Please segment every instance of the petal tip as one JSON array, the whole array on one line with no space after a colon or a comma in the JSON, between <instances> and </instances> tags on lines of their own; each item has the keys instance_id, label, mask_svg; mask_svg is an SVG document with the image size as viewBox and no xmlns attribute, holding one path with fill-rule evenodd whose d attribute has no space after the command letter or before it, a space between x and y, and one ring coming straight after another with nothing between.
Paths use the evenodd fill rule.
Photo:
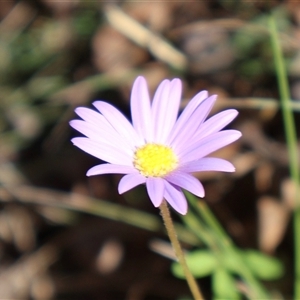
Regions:
<instances>
[{"instance_id":1,"label":"petal tip","mask_svg":"<svg viewBox=\"0 0 300 300\"><path fill-rule=\"evenodd\" d=\"M242 134L240 131L237 131L237 138L239 138L243 135Z\"/></svg>"},{"instance_id":2,"label":"petal tip","mask_svg":"<svg viewBox=\"0 0 300 300\"><path fill-rule=\"evenodd\" d=\"M158 208L161 204L161 203L163 200L162 198L162 200L159 204L158 202L156 203L155 204L152 200L151 202L155 208Z\"/></svg>"},{"instance_id":3,"label":"petal tip","mask_svg":"<svg viewBox=\"0 0 300 300\"><path fill-rule=\"evenodd\" d=\"M203 198L205 197L205 191L204 190L200 193L199 193L198 197Z\"/></svg>"},{"instance_id":4,"label":"petal tip","mask_svg":"<svg viewBox=\"0 0 300 300\"><path fill-rule=\"evenodd\" d=\"M76 107L74 111L76 114L80 113L81 110L82 112L82 109L87 109L84 107L77 107L77 109Z\"/></svg>"},{"instance_id":5,"label":"petal tip","mask_svg":"<svg viewBox=\"0 0 300 300\"><path fill-rule=\"evenodd\" d=\"M74 128L74 124L75 120L71 120L70 119L69 124L72 128Z\"/></svg>"},{"instance_id":6,"label":"petal tip","mask_svg":"<svg viewBox=\"0 0 300 300\"><path fill-rule=\"evenodd\" d=\"M77 138L72 138L71 141L73 145L76 145L76 142Z\"/></svg>"},{"instance_id":7,"label":"petal tip","mask_svg":"<svg viewBox=\"0 0 300 300\"><path fill-rule=\"evenodd\" d=\"M143 76L141 75L137 77L134 81L134 83L136 83L142 81L146 82L146 78Z\"/></svg>"},{"instance_id":8,"label":"petal tip","mask_svg":"<svg viewBox=\"0 0 300 300\"><path fill-rule=\"evenodd\" d=\"M173 84L181 87L182 85L182 80L179 78L175 78L171 80L171 84Z\"/></svg>"},{"instance_id":9,"label":"petal tip","mask_svg":"<svg viewBox=\"0 0 300 300\"><path fill-rule=\"evenodd\" d=\"M167 201L172 208L179 213L183 215L186 215L188 211L188 206L186 201L181 203L178 205L176 205L176 207L171 203L167 200Z\"/></svg>"},{"instance_id":10,"label":"petal tip","mask_svg":"<svg viewBox=\"0 0 300 300\"><path fill-rule=\"evenodd\" d=\"M89 177L94 175L96 175L91 172L90 171L89 169L86 173L86 176Z\"/></svg>"},{"instance_id":11,"label":"petal tip","mask_svg":"<svg viewBox=\"0 0 300 300\"><path fill-rule=\"evenodd\" d=\"M188 208L186 207L181 209L176 210L177 212L183 215L186 215L188 211Z\"/></svg>"},{"instance_id":12,"label":"petal tip","mask_svg":"<svg viewBox=\"0 0 300 300\"><path fill-rule=\"evenodd\" d=\"M118 192L121 196L125 191L121 190L119 186L118 188Z\"/></svg>"}]
</instances>

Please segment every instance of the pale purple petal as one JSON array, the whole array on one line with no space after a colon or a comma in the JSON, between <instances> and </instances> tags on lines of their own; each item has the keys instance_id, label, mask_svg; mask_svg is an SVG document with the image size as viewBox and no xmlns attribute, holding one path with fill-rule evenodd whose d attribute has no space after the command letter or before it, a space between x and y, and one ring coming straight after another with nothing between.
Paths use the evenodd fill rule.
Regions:
<instances>
[{"instance_id":1,"label":"pale purple petal","mask_svg":"<svg viewBox=\"0 0 300 300\"><path fill-rule=\"evenodd\" d=\"M164 181L162 178L150 177L146 179L146 185L148 194L154 206L156 207L160 206L161 203L163 199L164 191L165 188Z\"/></svg>"},{"instance_id":2,"label":"pale purple petal","mask_svg":"<svg viewBox=\"0 0 300 300\"><path fill-rule=\"evenodd\" d=\"M138 146L142 144L142 141L134 129L131 124L125 117L122 113L113 106L105 102L101 101L97 101L93 102L93 104L102 114L116 131L127 140L130 141L132 146Z\"/></svg>"},{"instance_id":3,"label":"pale purple petal","mask_svg":"<svg viewBox=\"0 0 300 300\"><path fill-rule=\"evenodd\" d=\"M198 160L219 149L237 140L241 135L240 131L234 130L226 130L224 131L218 132L210 135L199 141L196 141L187 148L182 147L182 151L178 154L180 159L180 164L184 164L191 161Z\"/></svg>"},{"instance_id":4,"label":"pale purple petal","mask_svg":"<svg viewBox=\"0 0 300 300\"><path fill-rule=\"evenodd\" d=\"M182 127L181 130L174 139L172 143L172 147L180 152L181 148L186 148L193 139L193 136L197 131L208 115L214 104L216 100L217 96L213 95L203 101L196 109L187 121L186 120L185 126Z\"/></svg>"},{"instance_id":5,"label":"pale purple petal","mask_svg":"<svg viewBox=\"0 0 300 300\"><path fill-rule=\"evenodd\" d=\"M160 84L155 94L152 105L152 112L154 123L154 142L159 143L165 143L176 121L178 115L178 111L181 98L181 91L182 87L180 79L175 79L171 81L165 80Z\"/></svg>"},{"instance_id":6,"label":"pale purple petal","mask_svg":"<svg viewBox=\"0 0 300 300\"><path fill-rule=\"evenodd\" d=\"M146 182L146 178L139 173L133 173L131 174L125 175L120 181L118 186L118 190L119 194L122 194L135 187Z\"/></svg>"},{"instance_id":7,"label":"pale purple petal","mask_svg":"<svg viewBox=\"0 0 300 300\"><path fill-rule=\"evenodd\" d=\"M110 124L100 113L88 108L83 107L79 107L75 109L75 113L87 122L97 126L101 126L101 127L106 125L107 126L113 128Z\"/></svg>"},{"instance_id":8,"label":"pale purple petal","mask_svg":"<svg viewBox=\"0 0 300 300\"><path fill-rule=\"evenodd\" d=\"M119 148L114 148L113 146L95 141L92 140L88 138L82 137L77 137L79 138L74 138L71 140L75 146L76 146L82 150L104 161L114 164L118 164L123 165L132 166L132 164L133 158L129 155L122 151L119 150L123 148L121 144Z\"/></svg>"},{"instance_id":9,"label":"pale purple petal","mask_svg":"<svg viewBox=\"0 0 300 300\"><path fill-rule=\"evenodd\" d=\"M200 181L193 176L187 173L181 172L182 170L178 171L175 171L166 176L165 179L166 180L171 183L184 189L189 191L199 197L204 197L205 192L203 186Z\"/></svg>"},{"instance_id":10,"label":"pale purple petal","mask_svg":"<svg viewBox=\"0 0 300 300\"><path fill-rule=\"evenodd\" d=\"M187 212L187 207L188 209L187 202L187 201L182 191L179 187L175 186L170 183L166 181L165 182L165 190L164 197L169 204L178 212L183 215L185 215Z\"/></svg>"},{"instance_id":11,"label":"pale purple petal","mask_svg":"<svg viewBox=\"0 0 300 300\"><path fill-rule=\"evenodd\" d=\"M88 170L86 175L89 176L105 174L123 174L138 173L138 171L133 167L121 165L113 164L101 164L93 167Z\"/></svg>"},{"instance_id":12,"label":"pale purple petal","mask_svg":"<svg viewBox=\"0 0 300 300\"><path fill-rule=\"evenodd\" d=\"M161 110L161 103L164 99L168 99L170 86L170 81L166 79L159 84L159 85L154 95L154 97L152 103L152 116L154 124L153 123L154 129L154 133L153 131L154 137L154 142L159 142L160 132L164 130L161 126L162 121L159 121L158 117Z\"/></svg>"},{"instance_id":13,"label":"pale purple petal","mask_svg":"<svg viewBox=\"0 0 300 300\"><path fill-rule=\"evenodd\" d=\"M238 115L238 111L234 109L228 109L213 116L203 123L197 132L194 137L195 139L199 139L221 130L222 129L232 121Z\"/></svg>"},{"instance_id":14,"label":"pale purple petal","mask_svg":"<svg viewBox=\"0 0 300 300\"><path fill-rule=\"evenodd\" d=\"M127 141L124 141L123 137L118 134L112 127L103 126L99 124L96 126L93 124L85 121L79 120L73 120L69 122L69 125L92 140L99 142L99 145L103 143L111 146L117 149L121 152L127 153L128 155L133 156L134 152L127 143ZM122 147L119 146L122 145Z\"/></svg>"},{"instance_id":15,"label":"pale purple petal","mask_svg":"<svg viewBox=\"0 0 300 300\"><path fill-rule=\"evenodd\" d=\"M170 144L176 136L182 129L185 125L188 120L195 110L199 105L202 101L208 97L208 92L206 91L202 91L192 98L180 115L173 128L167 140L168 144Z\"/></svg>"},{"instance_id":16,"label":"pale purple petal","mask_svg":"<svg viewBox=\"0 0 300 300\"><path fill-rule=\"evenodd\" d=\"M132 89L131 96L131 108L132 122L134 127L139 135L140 135L141 139L144 139L149 142L152 142L153 132L152 117L151 113L150 100L147 83L144 77L139 76L134 82Z\"/></svg>"},{"instance_id":17,"label":"pale purple petal","mask_svg":"<svg viewBox=\"0 0 300 300\"><path fill-rule=\"evenodd\" d=\"M95 128L95 130L99 128L103 129L103 130L111 132L113 134L120 136L118 133L111 125L106 119L105 117L98 112L95 111L87 108L81 107L79 107L75 109L76 114L81 117L84 121ZM78 121L82 122L82 120L72 120L71 122L70 120L70 125L75 129L81 132L76 126L76 128L72 125L74 121Z\"/></svg>"},{"instance_id":18,"label":"pale purple petal","mask_svg":"<svg viewBox=\"0 0 300 300\"><path fill-rule=\"evenodd\" d=\"M189 173L193 172L210 171L235 172L235 167L228 161L223 159L211 157L206 157L205 158L201 158L201 159L196 161L192 161L182 166L180 166L180 171L183 172L187 172Z\"/></svg>"},{"instance_id":19,"label":"pale purple petal","mask_svg":"<svg viewBox=\"0 0 300 300\"><path fill-rule=\"evenodd\" d=\"M106 131L110 133L112 138L114 137L115 139L120 141L120 143L128 144L129 147L134 150L136 149L136 145L134 144L132 140L128 140L119 134L119 132L115 130L115 129L107 120L103 115L98 112L95 111L87 108L81 107L79 107L75 109L76 114L96 129L100 128L104 131ZM75 129L84 134L83 132L76 128ZM71 122L70 125L72 126Z\"/></svg>"}]
</instances>

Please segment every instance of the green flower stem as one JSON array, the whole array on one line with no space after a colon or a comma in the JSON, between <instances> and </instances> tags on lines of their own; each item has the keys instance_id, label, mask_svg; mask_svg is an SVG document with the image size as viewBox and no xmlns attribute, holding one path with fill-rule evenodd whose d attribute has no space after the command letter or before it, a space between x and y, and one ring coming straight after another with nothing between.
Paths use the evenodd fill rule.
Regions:
<instances>
[{"instance_id":1,"label":"green flower stem","mask_svg":"<svg viewBox=\"0 0 300 300\"><path fill-rule=\"evenodd\" d=\"M205 201L200 200L188 192L185 192L186 197L193 208L200 214L202 218L211 229L216 235L220 243L224 249L228 253L232 256L239 266L239 275L242 276L248 286L250 291L248 297L253 300L260 299L271 299L271 297L260 283L261 282L257 281L251 272L245 264L239 252L230 238L226 233L205 202Z\"/></svg>"},{"instance_id":2,"label":"green flower stem","mask_svg":"<svg viewBox=\"0 0 300 300\"><path fill-rule=\"evenodd\" d=\"M295 266L294 299L300 299L300 203L299 186L300 182L299 165L297 150L297 138L294 117L290 105L290 98L289 88L284 60L279 41L275 19L272 15L269 18L269 25L271 36L271 40L277 76L283 117L289 157L289 167L291 176L296 186L294 220L294 235L295 245L294 243Z\"/></svg>"},{"instance_id":3,"label":"green flower stem","mask_svg":"<svg viewBox=\"0 0 300 300\"><path fill-rule=\"evenodd\" d=\"M192 294L195 300L199 300L204 299L196 282L187 265L182 249L178 240L176 232L171 218L169 209L165 200L163 200L163 201L159 208L169 237L176 256L178 260L178 261L182 267L188 284Z\"/></svg>"}]
</instances>

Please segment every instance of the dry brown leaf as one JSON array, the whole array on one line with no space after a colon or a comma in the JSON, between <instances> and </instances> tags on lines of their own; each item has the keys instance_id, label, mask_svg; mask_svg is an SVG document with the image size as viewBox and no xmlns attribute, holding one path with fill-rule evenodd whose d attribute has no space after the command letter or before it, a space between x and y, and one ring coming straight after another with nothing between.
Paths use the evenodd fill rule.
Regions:
<instances>
[{"instance_id":1,"label":"dry brown leaf","mask_svg":"<svg viewBox=\"0 0 300 300\"><path fill-rule=\"evenodd\" d=\"M36 15L37 11L34 9L24 1L20 1L15 5L13 7L8 13L2 21L1 20L0 27L1 39L6 38L10 39L21 30L22 30L31 23L34 18ZM2 9L2 5L5 3L1 3L1 11ZM1 1L4 2L11 2L9 1Z\"/></svg>"},{"instance_id":2,"label":"dry brown leaf","mask_svg":"<svg viewBox=\"0 0 300 300\"><path fill-rule=\"evenodd\" d=\"M26 252L32 250L36 245L36 234L33 219L28 210L20 206L14 205L9 205L1 212L0 217L0 238L6 242L12 244L21 252Z\"/></svg>"},{"instance_id":3,"label":"dry brown leaf","mask_svg":"<svg viewBox=\"0 0 300 300\"><path fill-rule=\"evenodd\" d=\"M242 153L237 155L233 158L231 162L232 162L236 169L236 170L233 174L233 176L238 178L243 176L250 172L251 171L256 167L259 160L259 157L253 152L249 152L245 153Z\"/></svg>"},{"instance_id":4,"label":"dry brown leaf","mask_svg":"<svg viewBox=\"0 0 300 300\"><path fill-rule=\"evenodd\" d=\"M49 299L54 299L55 295L55 286L52 278L47 274L42 274L35 278L32 282L30 289L30 294L32 298L32 299L36 300Z\"/></svg>"},{"instance_id":5,"label":"dry brown leaf","mask_svg":"<svg viewBox=\"0 0 300 300\"><path fill-rule=\"evenodd\" d=\"M66 17L75 9L79 6L80 2L79 0L61 1L45 0L40 1L42 2L53 11L57 18L58 17Z\"/></svg>"},{"instance_id":6,"label":"dry brown leaf","mask_svg":"<svg viewBox=\"0 0 300 300\"><path fill-rule=\"evenodd\" d=\"M124 6L124 10L132 17L136 20L143 24L147 24L147 27L151 29L156 32L161 32L172 26L172 8L173 4L171 2L159 1L161 2L146 1L132 2L128 1Z\"/></svg>"},{"instance_id":7,"label":"dry brown leaf","mask_svg":"<svg viewBox=\"0 0 300 300\"><path fill-rule=\"evenodd\" d=\"M258 238L259 248L263 251L267 253L273 253L280 242L281 242L286 230L290 215L289 211L286 206L277 199L269 196L262 196L258 201L257 207L258 211L258 227L259 231L258 234Z\"/></svg>"},{"instance_id":8,"label":"dry brown leaf","mask_svg":"<svg viewBox=\"0 0 300 300\"><path fill-rule=\"evenodd\" d=\"M202 24L195 24L197 25L189 27L182 31L177 31L177 37L178 41L189 60L189 71L199 74L209 73L224 69L234 62L236 58L235 50L229 42L229 33L221 26L206 26L205 30L203 30Z\"/></svg>"},{"instance_id":9,"label":"dry brown leaf","mask_svg":"<svg viewBox=\"0 0 300 300\"><path fill-rule=\"evenodd\" d=\"M296 192L296 185L294 181L292 179L288 178L284 180L283 180L281 184L281 192L283 200L283 201L285 204L290 210L294 210L296 206L295 202L296 202L297 197ZM300 198L298 195L298 199Z\"/></svg>"},{"instance_id":10,"label":"dry brown leaf","mask_svg":"<svg viewBox=\"0 0 300 300\"><path fill-rule=\"evenodd\" d=\"M237 129L241 131L243 135L240 141L245 144L253 148L253 150L263 158L275 161L283 165L288 165L288 156L285 144L280 143L275 140L269 138L263 131L261 124L254 121L247 121L237 126Z\"/></svg>"},{"instance_id":11,"label":"dry brown leaf","mask_svg":"<svg viewBox=\"0 0 300 300\"><path fill-rule=\"evenodd\" d=\"M116 270L120 264L124 255L124 250L122 245L120 241L115 239L108 239L103 245L99 251L99 252L97 256L95 264L98 271L102 274L107 274L111 273Z\"/></svg>"},{"instance_id":12,"label":"dry brown leaf","mask_svg":"<svg viewBox=\"0 0 300 300\"><path fill-rule=\"evenodd\" d=\"M138 46L133 43L116 30L108 26L102 26L95 35L93 39L93 59L95 65L99 71L114 71L128 69L140 65L148 60L149 56L145 50Z\"/></svg>"},{"instance_id":13,"label":"dry brown leaf","mask_svg":"<svg viewBox=\"0 0 300 300\"><path fill-rule=\"evenodd\" d=\"M0 281L0 299L28 299L30 291L31 284L35 279L40 277L56 259L57 257L56 249L51 246L44 246L35 252L27 256L22 257L20 260L13 264L7 269L1 270Z\"/></svg>"},{"instance_id":14,"label":"dry brown leaf","mask_svg":"<svg viewBox=\"0 0 300 300\"><path fill-rule=\"evenodd\" d=\"M274 165L267 161L263 161L257 165L257 167L255 170L255 183L257 191L261 192L265 192L266 191L271 187L273 175L275 170L273 169L275 168Z\"/></svg>"}]
</instances>

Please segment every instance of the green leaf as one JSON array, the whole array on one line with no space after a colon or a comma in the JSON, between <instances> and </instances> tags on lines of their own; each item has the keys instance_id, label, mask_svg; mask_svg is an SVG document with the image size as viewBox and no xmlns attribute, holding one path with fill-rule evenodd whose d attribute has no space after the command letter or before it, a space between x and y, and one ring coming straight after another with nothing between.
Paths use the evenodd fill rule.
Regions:
<instances>
[{"instance_id":1,"label":"green leaf","mask_svg":"<svg viewBox=\"0 0 300 300\"><path fill-rule=\"evenodd\" d=\"M276 279L280 278L283 274L284 269L282 264L278 259L268 256L257 251L252 250L248 250L241 253L243 258L248 267L253 273L255 276L261 279L270 280Z\"/></svg>"},{"instance_id":2,"label":"green leaf","mask_svg":"<svg viewBox=\"0 0 300 300\"><path fill-rule=\"evenodd\" d=\"M221 268L217 268L213 274L212 279L212 286L214 295L214 299L240 299L240 294L237 289L236 286L235 281L231 274L226 271L226 269Z\"/></svg>"},{"instance_id":3,"label":"green leaf","mask_svg":"<svg viewBox=\"0 0 300 300\"><path fill-rule=\"evenodd\" d=\"M241 267L240 263L237 258L236 254L228 251L227 251L222 254L222 266L228 270L228 271L239 275L241 271Z\"/></svg>"},{"instance_id":4,"label":"green leaf","mask_svg":"<svg viewBox=\"0 0 300 300\"><path fill-rule=\"evenodd\" d=\"M196 277L202 277L210 275L215 269L217 267L218 263L216 258L215 255L207 250L197 250L186 255L185 257L189 268L192 274ZM174 275L180 278L185 278L183 271L183 270L180 264L176 262L172 264L172 271Z\"/></svg>"}]
</instances>

